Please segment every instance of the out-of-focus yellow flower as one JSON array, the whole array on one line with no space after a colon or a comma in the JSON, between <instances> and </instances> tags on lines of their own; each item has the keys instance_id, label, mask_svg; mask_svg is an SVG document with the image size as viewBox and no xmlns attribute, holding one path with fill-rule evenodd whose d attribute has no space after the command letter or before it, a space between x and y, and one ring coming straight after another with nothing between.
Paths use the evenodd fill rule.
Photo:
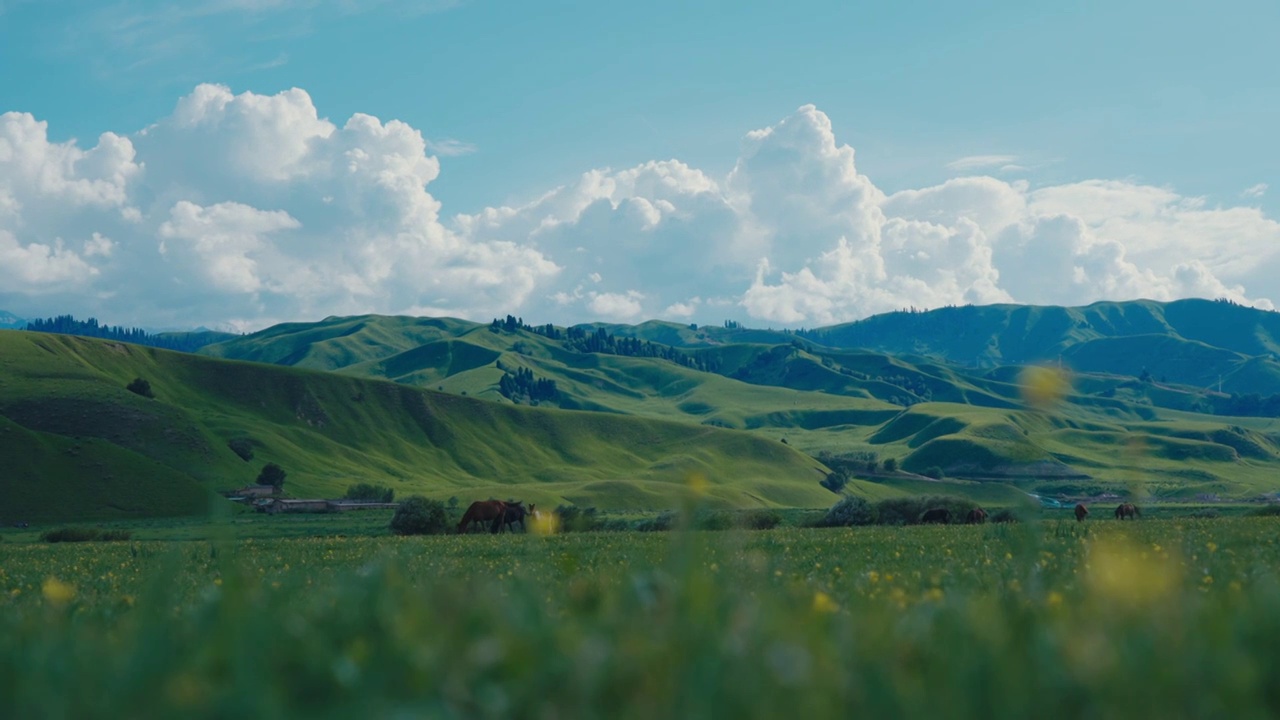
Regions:
<instances>
[{"instance_id":1,"label":"out-of-focus yellow flower","mask_svg":"<svg viewBox=\"0 0 1280 720\"><path fill-rule=\"evenodd\" d=\"M1070 390L1070 382L1066 374L1059 369L1039 366L1029 366L1022 371L1019 380L1020 391L1024 401L1033 407L1041 409L1048 408L1062 398Z\"/></svg>"},{"instance_id":2,"label":"out-of-focus yellow flower","mask_svg":"<svg viewBox=\"0 0 1280 720\"><path fill-rule=\"evenodd\" d=\"M1047 606L1054 607L1061 605L1063 601L1063 596L1058 591L1051 591L1046 598Z\"/></svg>"},{"instance_id":3,"label":"out-of-focus yellow flower","mask_svg":"<svg viewBox=\"0 0 1280 720\"><path fill-rule=\"evenodd\" d=\"M1102 601L1138 608L1152 605L1165 598L1171 597L1181 575L1178 563L1169 560L1167 555L1151 556L1144 560L1140 558L1140 552L1122 536L1102 536L1090 544L1088 585Z\"/></svg>"},{"instance_id":4,"label":"out-of-focus yellow flower","mask_svg":"<svg viewBox=\"0 0 1280 720\"><path fill-rule=\"evenodd\" d=\"M45 599L55 605L62 605L75 598L77 588L56 578L50 575L44 582L42 586L42 592Z\"/></svg>"},{"instance_id":5,"label":"out-of-focus yellow flower","mask_svg":"<svg viewBox=\"0 0 1280 720\"><path fill-rule=\"evenodd\" d=\"M826 592L818 591L814 595L812 608L815 612L824 613L834 613L839 610L839 606Z\"/></svg>"},{"instance_id":6,"label":"out-of-focus yellow flower","mask_svg":"<svg viewBox=\"0 0 1280 720\"><path fill-rule=\"evenodd\" d=\"M557 534L560 530L559 516L553 512L549 512L535 511L531 518L530 529L534 534L542 536L548 536Z\"/></svg>"},{"instance_id":7,"label":"out-of-focus yellow flower","mask_svg":"<svg viewBox=\"0 0 1280 720\"><path fill-rule=\"evenodd\" d=\"M705 496L709 489L709 483L705 475L701 473L692 473L687 480L687 484L696 496Z\"/></svg>"},{"instance_id":8,"label":"out-of-focus yellow flower","mask_svg":"<svg viewBox=\"0 0 1280 720\"><path fill-rule=\"evenodd\" d=\"M943 590L937 587L933 587L924 593L924 599L939 602L943 600L945 596Z\"/></svg>"}]
</instances>

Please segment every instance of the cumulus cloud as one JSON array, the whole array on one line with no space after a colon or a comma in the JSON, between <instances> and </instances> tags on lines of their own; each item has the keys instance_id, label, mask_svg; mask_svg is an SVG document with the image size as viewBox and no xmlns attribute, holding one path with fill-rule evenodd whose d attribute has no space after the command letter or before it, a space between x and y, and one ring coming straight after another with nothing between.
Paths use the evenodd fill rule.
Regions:
<instances>
[{"instance_id":1,"label":"cumulus cloud","mask_svg":"<svg viewBox=\"0 0 1280 720\"><path fill-rule=\"evenodd\" d=\"M224 86L202 85L179 100L172 114L128 138L105 133L93 149L48 142L44 125L28 115L10 113L0 118L0 227L8 276L24 279L0 286L0 300L12 305L40 279L74 285L83 298L77 311L165 324L229 323L254 327L275 320L360 312L397 312L429 306L478 317L518 307L533 289L557 274L555 263L526 244L464 238L440 224L439 205L426 188L439 175L439 162L428 154L422 133L406 124L357 114L340 126L319 115L308 94L296 88L273 95L234 94Z\"/></svg>"},{"instance_id":2,"label":"cumulus cloud","mask_svg":"<svg viewBox=\"0 0 1280 720\"><path fill-rule=\"evenodd\" d=\"M24 112L0 115L0 308L35 314L70 312L151 325L230 324L251 329L277 321L369 312L443 314L482 320L512 312L537 321L641 320L652 317L705 323L734 318L787 326L837 323L907 306L1003 302L1078 304L1102 299L1224 297L1269 308L1280 269L1280 225L1256 207L1215 207L1171 189L1122 180L1095 180L1039 187L976 174L887 195L858 169L853 148L839 142L826 115L811 105L745 136L731 172L717 177L673 158L620 169L596 168L519 206L492 206L474 214L447 216L428 188L443 171L438 157L467 149L459 143L428 141L417 127L358 113L338 124L324 116L301 88L263 96L202 84L177 102L171 114L131 134L104 133L91 145L50 141L46 125ZM1011 166L1012 156L974 156L950 164L957 171Z\"/></svg>"}]
</instances>

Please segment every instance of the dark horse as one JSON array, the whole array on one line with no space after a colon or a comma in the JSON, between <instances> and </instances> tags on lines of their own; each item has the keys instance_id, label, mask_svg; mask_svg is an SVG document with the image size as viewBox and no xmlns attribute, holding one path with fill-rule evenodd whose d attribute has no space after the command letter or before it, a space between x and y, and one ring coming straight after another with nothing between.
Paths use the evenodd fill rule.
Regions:
<instances>
[{"instance_id":1,"label":"dark horse","mask_svg":"<svg viewBox=\"0 0 1280 720\"><path fill-rule=\"evenodd\" d=\"M506 508L503 521L508 531L513 532L515 523L519 522L522 532L526 530L525 518L534 513L535 505L531 503L526 509L523 505L523 501L507 501Z\"/></svg>"},{"instance_id":2,"label":"dark horse","mask_svg":"<svg viewBox=\"0 0 1280 720\"><path fill-rule=\"evenodd\" d=\"M1089 513L1088 507L1081 503L1077 503L1074 509L1075 516L1078 522L1082 522Z\"/></svg>"},{"instance_id":3,"label":"dark horse","mask_svg":"<svg viewBox=\"0 0 1280 720\"><path fill-rule=\"evenodd\" d=\"M1140 514L1138 508L1132 503L1123 503L1116 508L1115 513L1116 519L1132 519L1136 520Z\"/></svg>"},{"instance_id":4,"label":"dark horse","mask_svg":"<svg viewBox=\"0 0 1280 720\"><path fill-rule=\"evenodd\" d=\"M981 524L986 522L988 515L984 509L978 507L970 510L966 516L966 523L971 524Z\"/></svg>"},{"instance_id":5,"label":"dark horse","mask_svg":"<svg viewBox=\"0 0 1280 720\"><path fill-rule=\"evenodd\" d=\"M457 532L462 533L470 529L474 523L490 523L490 533L498 533L507 515L507 504L499 500L473 501L463 516L457 527Z\"/></svg>"},{"instance_id":6,"label":"dark horse","mask_svg":"<svg viewBox=\"0 0 1280 720\"><path fill-rule=\"evenodd\" d=\"M920 523L935 523L946 524L950 523L951 517L950 509L944 508L932 508L924 512L920 518Z\"/></svg>"}]
</instances>

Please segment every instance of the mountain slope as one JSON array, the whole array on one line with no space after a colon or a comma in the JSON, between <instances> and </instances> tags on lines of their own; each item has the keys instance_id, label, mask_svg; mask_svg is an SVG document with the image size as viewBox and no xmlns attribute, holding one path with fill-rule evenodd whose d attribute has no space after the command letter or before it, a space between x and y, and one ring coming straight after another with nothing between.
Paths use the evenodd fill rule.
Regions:
<instances>
[{"instance_id":1,"label":"mountain slope","mask_svg":"<svg viewBox=\"0 0 1280 720\"><path fill-rule=\"evenodd\" d=\"M893 459L908 471L987 481L1039 484L1064 481L1111 490L1154 472L1169 480L1144 484L1172 497L1211 492L1246 495L1274 487L1278 456L1268 419L1221 417L1184 412L1229 410L1235 399L1203 389L1217 367L1266 379L1272 362L1170 334L1161 304L1139 303L1094 308L1087 333L1069 308L963 308L964 312L1004 316L997 342L1024 348L1060 346L1064 364L1088 369L1074 374L1074 388L1051 415L1023 407L1018 366L972 367L920 355L822 346L799 334L650 322L635 326L594 325L568 329L521 326L514 318L484 326L456 321L406 318L331 318L316 324L275 328L211 348L227 356L275 357L284 362L322 362L344 374L378 377L504 403L530 399L502 393L513 375L555 382L555 397L541 401L562 407L742 429L826 458ZM1193 377L1200 387L1167 381L1163 372ZM1150 368L1136 364L1144 351L1161 361ZM741 342L742 337L771 337L772 343ZM1243 454L1233 445L1241 443L1264 451ZM929 336L922 336L912 350L928 349ZM866 476L894 483L903 478L880 475ZM949 329L960 338L971 334L963 327ZM904 314L908 323L930 314ZM681 348L643 343L682 342ZM1128 335L1102 336L1101 328Z\"/></svg>"},{"instance_id":2,"label":"mountain slope","mask_svg":"<svg viewBox=\"0 0 1280 720\"><path fill-rule=\"evenodd\" d=\"M705 476L711 501L730 506L823 506L831 494L817 484L826 472L816 461L778 442L722 429L615 415L512 406L350 376L210 358L71 336L0 331L0 410L6 454L31 446L33 459L0 487L0 506L33 517L103 517L198 512L207 505L207 489L230 489L251 481L264 462L277 462L287 470L286 491L295 496L337 496L355 481L387 484L399 493L476 499L515 495L540 503L574 502L608 508L657 508L670 506L692 475ZM121 481L133 484L138 502L95 501ZM252 463L243 461L226 444L234 438L247 438L255 451ZM156 398L150 400L124 389L136 376L148 380Z\"/></svg>"},{"instance_id":3,"label":"mountain slope","mask_svg":"<svg viewBox=\"0 0 1280 720\"><path fill-rule=\"evenodd\" d=\"M805 339L833 347L858 347L896 354L906 353L929 356L968 366L984 367L1063 360L1079 371L1137 375L1143 368L1170 381L1205 387L1222 379L1222 388L1229 393L1280 394L1280 314L1221 301L1189 299L1165 303L1152 301L1102 302L1083 307L999 305L951 307L924 312L898 312L879 315L856 322L797 333ZM1256 365L1246 374L1240 370L1252 360Z\"/></svg>"}]
</instances>

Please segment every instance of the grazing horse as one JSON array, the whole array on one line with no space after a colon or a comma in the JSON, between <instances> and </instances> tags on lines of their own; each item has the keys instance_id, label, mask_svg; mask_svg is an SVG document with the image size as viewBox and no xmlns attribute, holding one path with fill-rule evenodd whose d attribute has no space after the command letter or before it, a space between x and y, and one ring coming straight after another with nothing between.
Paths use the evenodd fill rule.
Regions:
<instances>
[{"instance_id":1,"label":"grazing horse","mask_svg":"<svg viewBox=\"0 0 1280 720\"><path fill-rule=\"evenodd\" d=\"M525 518L534 514L535 504L530 504L527 509L522 505L523 501L507 501L503 522L509 532L514 532L513 525L518 522L522 531L527 530Z\"/></svg>"},{"instance_id":2,"label":"grazing horse","mask_svg":"<svg viewBox=\"0 0 1280 720\"><path fill-rule=\"evenodd\" d=\"M1140 513L1137 507L1132 503L1123 503L1116 508L1115 513L1116 519L1124 520L1125 518L1136 520Z\"/></svg>"},{"instance_id":3,"label":"grazing horse","mask_svg":"<svg viewBox=\"0 0 1280 720\"><path fill-rule=\"evenodd\" d=\"M468 531L475 522L490 523L490 532L497 535L506 517L507 504L499 500L475 501L468 508L457 527L458 534Z\"/></svg>"},{"instance_id":4,"label":"grazing horse","mask_svg":"<svg viewBox=\"0 0 1280 720\"><path fill-rule=\"evenodd\" d=\"M1088 508L1082 503L1077 503L1074 509L1074 513L1078 522L1082 522L1089 513Z\"/></svg>"},{"instance_id":5,"label":"grazing horse","mask_svg":"<svg viewBox=\"0 0 1280 720\"><path fill-rule=\"evenodd\" d=\"M924 512L920 518L920 523L935 523L946 524L950 523L951 517L950 511L946 508L932 508Z\"/></svg>"},{"instance_id":6,"label":"grazing horse","mask_svg":"<svg viewBox=\"0 0 1280 720\"><path fill-rule=\"evenodd\" d=\"M981 524L986 522L988 515L984 509L978 507L970 510L966 516L966 523L971 524Z\"/></svg>"}]
</instances>

